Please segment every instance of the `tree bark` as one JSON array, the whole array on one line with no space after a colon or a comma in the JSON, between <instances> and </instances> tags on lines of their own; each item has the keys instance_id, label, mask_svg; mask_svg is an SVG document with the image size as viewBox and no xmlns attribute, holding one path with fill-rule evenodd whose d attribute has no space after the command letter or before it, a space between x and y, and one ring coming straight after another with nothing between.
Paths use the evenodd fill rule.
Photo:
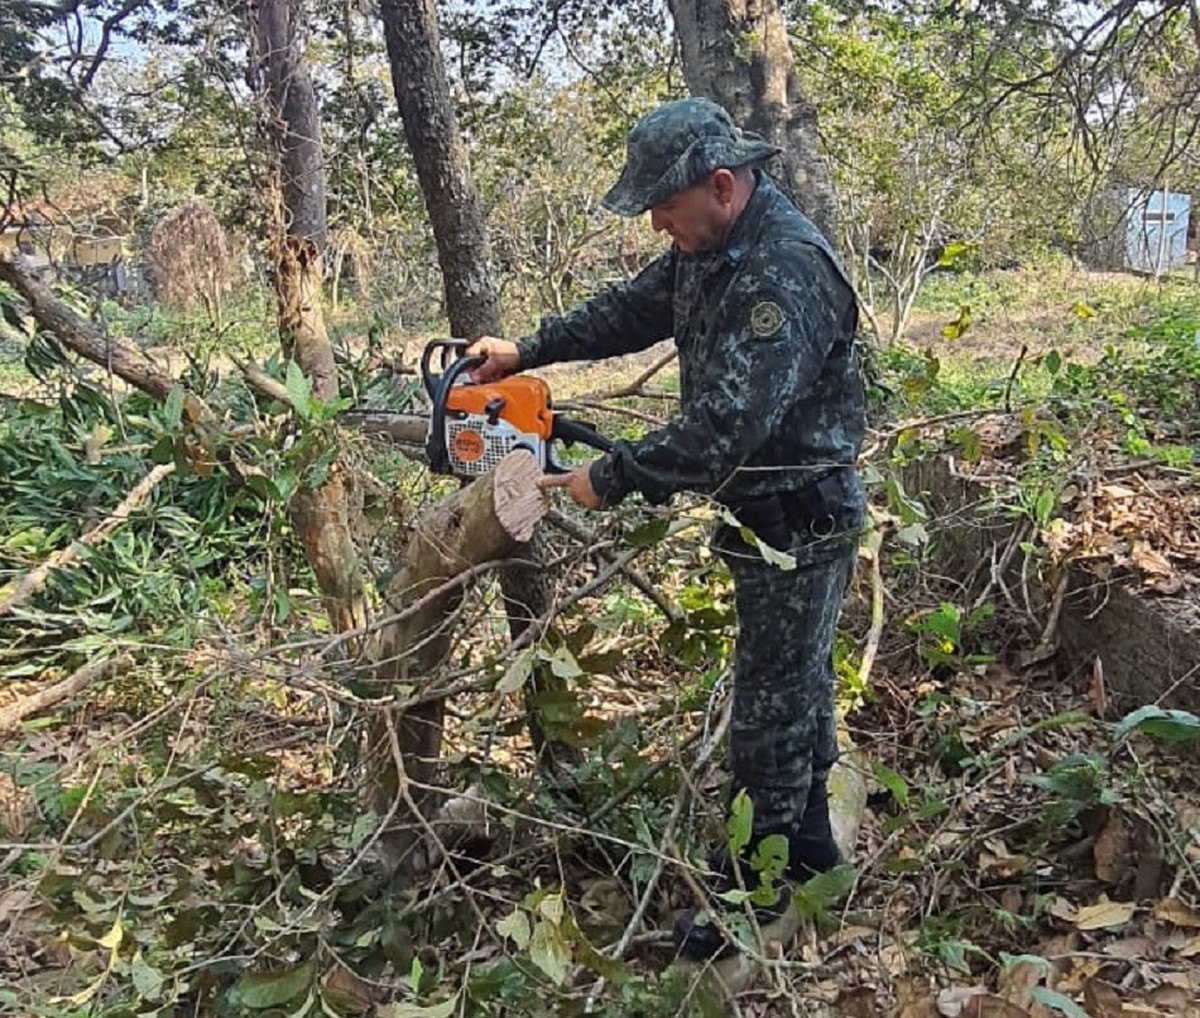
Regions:
<instances>
[{"instance_id":1,"label":"tree bark","mask_svg":"<svg viewBox=\"0 0 1200 1018\"><path fill-rule=\"evenodd\" d=\"M443 278L447 314L452 335L467 338L500 333L499 299L490 273L485 223L480 204L470 181L465 149L459 133L440 46L434 0L381 0L381 10L394 90L404 124L405 132L433 228Z\"/></svg>"},{"instance_id":2,"label":"tree bark","mask_svg":"<svg viewBox=\"0 0 1200 1018\"><path fill-rule=\"evenodd\" d=\"M321 148L320 116L313 87L300 47L301 0L260 0L254 10L253 34L256 47L252 75L260 91L260 124L269 159L268 190L272 205L270 244L282 351L312 380L312 395L327 402L338 395L336 365L322 314L322 253L326 242L325 179ZM355 510L353 474L341 464L335 463L326 482L316 489L301 485L288 508L334 627L341 632L361 627L367 622L367 606L359 557L352 538L351 517Z\"/></svg>"},{"instance_id":3,"label":"tree bark","mask_svg":"<svg viewBox=\"0 0 1200 1018\"><path fill-rule=\"evenodd\" d=\"M708 97L724 106L739 125L756 132L784 150L778 167L771 168L780 185L836 247L839 243L836 196L821 152L816 108L801 92L785 25L778 0L668 0L680 42L684 77L692 94Z\"/></svg>"}]
</instances>

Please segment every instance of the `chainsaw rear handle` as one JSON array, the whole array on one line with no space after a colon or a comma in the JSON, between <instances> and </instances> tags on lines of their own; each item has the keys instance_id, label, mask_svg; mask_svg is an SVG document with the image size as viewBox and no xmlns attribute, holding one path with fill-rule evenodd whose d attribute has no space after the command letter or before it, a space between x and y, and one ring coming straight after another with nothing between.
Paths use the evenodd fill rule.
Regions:
<instances>
[{"instance_id":1,"label":"chainsaw rear handle","mask_svg":"<svg viewBox=\"0 0 1200 1018\"><path fill-rule=\"evenodd\" d=\"M551 439L556 439L569 446L578 442L605 453L611 453L614 447L613 442L589 424L555 415L552 422ZM569 472L571 468L565 467L558 463L548 453L547 458L546 473L561 474Z\"/></svg>"}]
</instances>

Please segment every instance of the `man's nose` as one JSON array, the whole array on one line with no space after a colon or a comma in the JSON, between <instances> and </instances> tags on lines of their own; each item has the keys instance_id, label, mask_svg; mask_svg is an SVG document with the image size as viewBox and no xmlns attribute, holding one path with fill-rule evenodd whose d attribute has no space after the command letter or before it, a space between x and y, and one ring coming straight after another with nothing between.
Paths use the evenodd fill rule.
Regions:
<instances>
[{"instance_id":1,"label":"man's nose","mask_svg":"<svg viewBox=\"0 0 1200 1018\"><path fill-rule=\"evenodd\" d=\"M652 207L650 218L652 229L656 232L661 232L667 229L665 218L658 209Z\"/></svg>"}]
</instances>

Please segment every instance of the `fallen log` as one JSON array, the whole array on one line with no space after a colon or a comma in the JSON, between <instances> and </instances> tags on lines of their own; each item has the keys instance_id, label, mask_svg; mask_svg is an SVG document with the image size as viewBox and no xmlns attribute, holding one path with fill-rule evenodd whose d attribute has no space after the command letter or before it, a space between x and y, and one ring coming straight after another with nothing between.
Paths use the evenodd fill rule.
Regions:
<instances>
[{"instance_id":1,"label":"fallen log","mask_svg":"<svg viewBox=\"0 0 1200 1018\"><path fill-rule=\"evenodd\" d=\"M373 634L363 650L370 669L367 685L372 695L411 695L434 674L448 654L452 640L448 622L463 598L464 585L446 582L474 564L505 558L530 541L547 505L535 482L541 475L536 459L526 450L517 450L505 458L494 470L420 513L398 569L384 593L388 608L399 616L410 603L425 598L419 610ZM368 783L370 804L379 816L397 815L396 803L409 800L424 816L432 815L431 797L424 787L435 784L444 721L444 701L438 697L405 709L383 709L371 727ZM420 830L407 821L384 832L379 844L382 865L391 873L405 864L409 851L419 839ZM399 760L388 748L398 746ZM439 596L425 597L439 587Z\"/></svg>"}]
</instances>

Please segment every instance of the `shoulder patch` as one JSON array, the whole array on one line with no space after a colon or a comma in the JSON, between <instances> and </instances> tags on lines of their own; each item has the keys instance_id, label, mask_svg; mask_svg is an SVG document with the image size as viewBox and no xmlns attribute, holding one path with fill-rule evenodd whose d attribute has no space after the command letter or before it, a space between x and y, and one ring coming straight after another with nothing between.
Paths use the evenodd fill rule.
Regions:
<instances>
[{"instance_id":1,"label":"shoulder patch","mask_svg":"<svg viewBox=\"0 0 1200 1018\"><path fill-rule=\"evenodd\" d=\"M761 301L753 306L750 313L750 328L756 336L764 338L774 335L782 328L785 318L782 308L776 303L772 301Z\"/></svg>"}]
</instances>

